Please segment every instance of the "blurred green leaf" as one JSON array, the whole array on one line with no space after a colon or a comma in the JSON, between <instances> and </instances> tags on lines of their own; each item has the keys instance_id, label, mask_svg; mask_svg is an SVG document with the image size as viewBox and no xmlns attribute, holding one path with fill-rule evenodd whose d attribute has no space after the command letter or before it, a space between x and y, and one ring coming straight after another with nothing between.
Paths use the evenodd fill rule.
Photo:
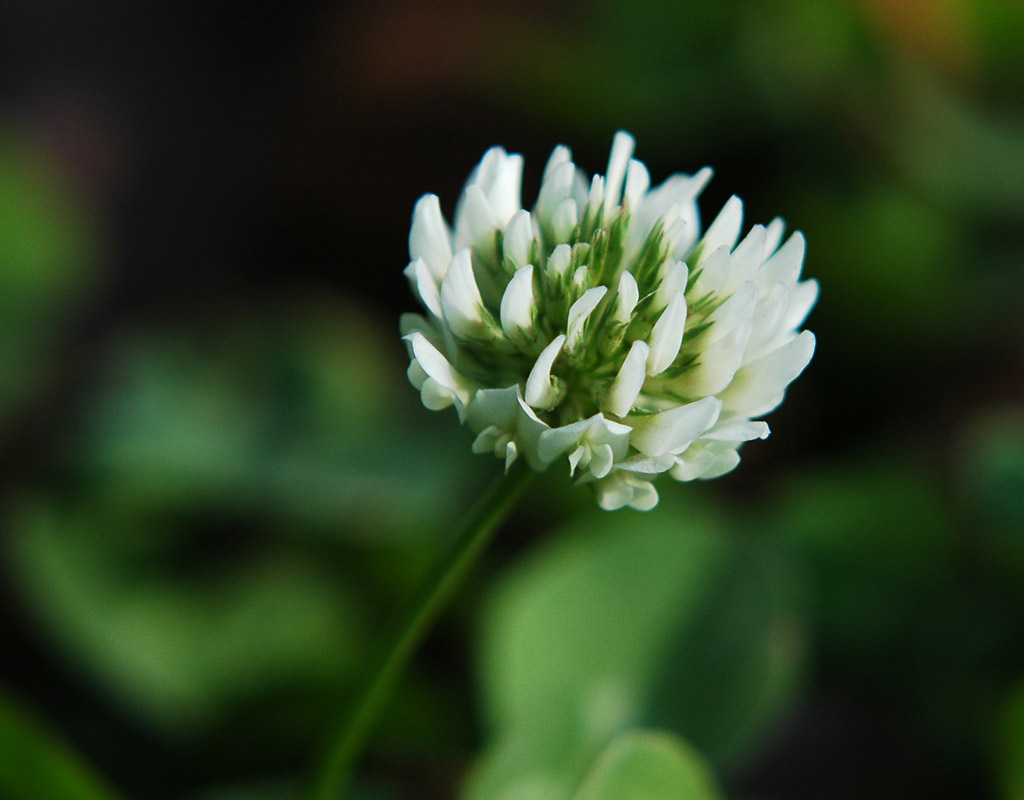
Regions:
<instances>
[{"instance_id":1,"label":"blurred green leaf","mask_svg":"<svg viewBox=\"0 0 1024 800\"><path fill-rule=\"evenodd\" d=\"M773 515L793 558L801 561L809 581L806 615L815 626L819 668L835 682L886 700L921 737L923 752L930 751L952 772L976 770L984 755L979 733L989 730L1000 686L1019 669L1021 602L1019 575L986 554L985 531L973 513L964 518L961 498L924 457L911 455L893 443L794 475Z\"/></svg>"},{"instance_id":2,"label":"blurred green leaf","mask_svg":"<svg viewBox=\"0 0 1024 800\"><path fill-rule=\"evenodd\" d=\"M261 782L257 783L238 786L220 787L205 790L197 794L189 795L187 800L291 800L297 795L294 786L280 786Z\"/></svg>"},{"instance_id":3,"label":"blurred green leaf","mask_svg":"<svg viewBox=\"0 0 1024 800\"><path fill-rule=\"evenodd\" d=\"M981 46L979 54L993 74L991 82L998 85L1000 80L1005 81L1005 86L1013 91L1019 88L1019 78L1024 59L1020 44L1024 39L1024 8L1018 3L1007 3L1002 0L971 0L964 4L972 10L975 16Z\"/></svg>"},{"instance_id":4,"label":"blurred green leaf","mask_svg":"<svg viewBox=\"0 0 1024 800\"><path fill-rule=\"evenodd\" d=\"M719 763L730 763L752 746L793 697L803 651L798 622L791 612L772 558L730 535L709 511L681 508L667 498L651 516L632 517L591 512L558 536L547 541L496 588L484 619L481 664L484 711L495 738L468 783L467 798L511 797L528 788L542 798L564 797L576 786L588 764L617 732L653 721L681 733Z\"/></svg>"},{"instance_id":5,"label":"blurred green leaf","mask_svg":"<svg viewBox=\"0 0 1024 800\"><path fill-rule=\"evenodd\" d=\"M119 505L196 507L211 502L222 508L257 509L272 518L330 530L332 535L367 536L377 543L409 536L429 537L437 529L422 525L424 518L442 522L454 516L463 494L451 491L452 484L471 487L468 443L457 436L444 436L444 423L457 430L454 420L437 419L437 426L423 424L430 414L420 407L404 376L405 363L397 334L354 304L305 303L261 316L208 323L198 332L172 329L134 338L113 357L85 421L78 462L106 488L117 492Z\"/></svg>"},{"instance_id":6,"label":"blurred green leaf","mask_svg":"<svg viewBox=\"0 0 1024 800\"><path fill-rule=\"evenodd\" d=\"M707 590L684 630L664 643L660 671L651 685L645 722L658 726L673 726L722 766L731 766L740 762L792 696L804 648L801 623L794 610L796 578L767 547L745 543L731 552L729 566Z\"/></svg>"},{"instance_id":7,"label":"blurred green leaf","mask_svg":"<svg viewBox=\"0 0 1024 800\"><path fill-rule=\"evenodd\" d=\"M612 741L602 754L586 777L573 800L716 800L722 797L716 787L712 774L699 755L678 738L665 733L649 731L636 731L621 735Z\"/></svg>"},{"instance_id":8,"label":"blurred green leaf","mask_svg":"<svg viewBox=\"0 0 1024 800\"><path fill-rule=\"evenodd\" d=\"M67 746L22 708L5 695L0 695L0 795L9 800L116 800L119 795Z\"/></svg>"},{"instance_id":9,"label":"blurred green leaf","mask_svg":"<svg viewBox=\"0 0 1024 800\"><path fill-rule=\"evenodd\" d=\"M971 331L946 324L956 306L975 303L980 299L953 277L961 266L960 252L966 240L961 222L944 210L931 205L896 183L871 181L837 193L832 187L807 191L793 217L800 220L809 240L811 270L825 288L817 312L830 324L830 339L841 344L850 355L863 355L877 365L879 351L890 361L912 347L961 346L970 340Z\"/></svg>"},{"instance_id":10,"label":"blurred green leaf","mask_svg":"<svg viewBox=\"0 0 1024 800\"><path fill-rule=\"evenodd\" d=\"M676 146L680 129L692 140L746 136L746 127L721 124L724 117L737 120L740 104L734 101L744 90L731 51L718 43L733 36L735 3L693 3L681 11L679 4L666 0L631 2L603 0L581 15L567 6L552 25L519 25L492 44L486 71L480 70L486 85L507 107L510 103L545 126L576 131L571 139L579 146L588 140L603 148L603 140L616 127L625 126L649 145Z\"/></svg>"},{"instance_id":11,"label":"blurred green leaf","mask_svg":"<svg viewBox=\"0 0 1024 800\"><path fill-rule=\"evenodd\" d=\"M874 669L888 674L911 654L923 635L931 635L920 625L944 590L954 561L955 539L946 496L926 465L886 449L828 465L818 464L811 470L795 475L780 496L777 521L782 537L811 569L815 588L808 611L818 624L827 651L848 668Z\"/></svg>"},{"instance_id":12,"label":"blurred green leaf","mask_svg":"<svg viewBox=\"0 0 1024 800\"><path fill-rule=\"evenodd\" d=\"M854 7L845 3L812 4L799 0L756 0L738 4L739 33L736 50L737 60L744 69L747 77L757 90L754 95L764 113L791 129L807 120L814 112L813 103L827 103L829 107L846 97L842 91L861 78L866 66L862 51L863 28Z\"/></svg>"},{"instance_id":13,"label":"blurred green leaf","mask_svg":"<svg viewBox=\"0 0 1024 800\"><path fill-rule=\"evenodd\" d=\"M75 196L69 181L39 148L9 129L0 127L0 336L5 344L0 350L0 414L23 400L53 369L59 335L69 316L88 294L83 291L92 279L98 250L98 234L80 199Z\"/></svg>"},{"instance_id":14,"label":"blurred green leaf","mask_svg":"<svg viewBox=\"0 0 1024 800\"><path fill-rule=\"evenodd\" d=\"M367 639L357 608L335 576L321 566L280 552L262 557L253 554L190 579L175 575L166 564L147 564L145 544L153 532L106 513L95 515L87 510L64 511L42 502L24 509L11 527L8 550L20 592L32 613L72 664L84 669L113 696L165 733L193 732L220 721L232 703L280 686L336 685L360 663L361 652L356 644Z\"/></svg>"},{"instance_id":15,"label":"blurred green leaf","mask_svg":"<svg viewBox=\"0 0 1024 800\"><path fill-rule=\"evenodd\" d=\"M184 800L295 800L301 795L294 781L283 782L263 780L241 784L211 787L200 792L188 795ZM368 780L360 780L346 793L344 800L400 800L404 795Z\"/></svg>"},{"instance_id":16,"label":"blurred green leaf","mask_svg":"<svg viewBox=\"0 0 1024 800\"><path fill-rule=\"evenodd\" d=\"M1002 791L1000 796L1008 800L1024 800L1024 684L1019 684L1005 703L997 743L997 758L998 782Z\"/></svg>"},{"instance_id":17,"label":"blurred green leaf","mask_svg":"<svg viewBox=\"0 0 1024 800\"><path fill-rule=\"evenodd\" d=\"M1004 408L990 409L976 415L962 435L958 462L961 466L963 480L972 505L980 514L979 523L991 531L998 561L1005 561L1008 557L1014 566L1024 574L1024 406L1009 406Z\"/></svg>"},{"instance_id":18,"label":"blurred green leaf","mask_svg":"<svg viewBox=\"0 0 1024 800\"><path fill-rule=\"evenodd\" d=\"M1017 115L986 112L968 96L961 95L922 70L911 69L904 65L899 74L901 79L891 90L891 103L899 112L893 115L872 115L880 143L887 147L900 166L915 183L949 206L969 214L1018 222L1024 217L1024 121Z\"/></svg>"}]
</instances>

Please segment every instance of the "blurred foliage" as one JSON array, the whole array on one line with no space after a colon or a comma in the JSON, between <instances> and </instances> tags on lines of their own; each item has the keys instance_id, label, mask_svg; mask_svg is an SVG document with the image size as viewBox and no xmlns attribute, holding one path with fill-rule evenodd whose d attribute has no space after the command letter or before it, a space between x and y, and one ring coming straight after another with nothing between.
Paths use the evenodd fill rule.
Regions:
<instances>
[{"instance_id":1,"label":"blurred foliage","mask_svg":"<svg viewBox=\"0 0 1024 800\"><path fill-rule=\"evenodd\" d=\"M630 732L615 739L605 750L585 778L573 800L714 800L719 796L710 773L697 753L677 739L667 735L649 732Z\"/></svg>"},{"instance_id":2,"label":"blurred foliage","mask_svg":"<svg viewBox=\"0 0 1024 800\"><path fill-rule=\"evenodd\" d=\"M0 791L6 797L34 800L47 800L58 797L70 800L117 800L118 795L99 778L68 748L23 709L6 697L0 697Z\"/></svg>"},{"instance_id":3,"label":"blurred foliage","mask_svg":"<svg viewBox=\"0 0 1024 800\"><path fill-rule=\"evenodd\" d=\"M668 500L660 513L639 520L592 511L535 549L528 563L511 570L495 589L484 618L481 664L484 713L495 741L468 785L467 797L567 797L592 759L618 733L630 727L651 725L677 730L716 762L735 765L765 733L794 695L803 655L801 630L787 589L786 570L754 546L733 538L717 516L696 505L681 507Z\"/></svg>"},{"instance_id":4,"label":"blurred foliage","mask_svg":"<svg viewBox=\"0 0 1024 800\"><path fill-rule=\"evenodd\" d=\"M1000 728L996 731L997 767L1001 780L1002 796L1009 800L1018 800L1024 797L1024 684L1019 684L1010 696L1004 707Z\"/></svg>"},{"instance_id":5,"label":"blurred foliage","mask_svg":"<svg viewBox=\"0 0 1024 800\"><path fill-rule=\"evenodd\" d=\"M409 553L432 544L437 530L467 494L447 490L454 474L471 490L464 449L416 424L420 410L405 391L398 345L356 308L305 307L302 314L275 311L273 317L237 321L202 332L164 331L126 342L101 372L92 403L84 409L70 466L74 490L64 497L26 496L10 521L8 553L24 598L61 650L112 695L166 734L180 739L237 720L239 703L285 690L313 707L336 694L361 663L368 622L390 604L389 582L402 590L423 559ZM321 540L347 542L340 552L325 560ZM413 455L428 452L439 469L423 472ZM379 570L386 579L378 589L366 580ZM371 554L352 550L372 540Z\"/></svg>"},{"instance_id":6,"label":"blurred foliage","mask_svg":"<svg viewBox=\"0 0 1024 800\"><path fill-rule=\"evenodd\" d=\"M959 458L962 465L959 476L969 492L976 534L982 537L991 555L992 567L1009 570L1019 578L1024 578L1024 498L1024 403L1015 406L987 409L970 421L961 437Z\"/></svg>"},{"instance_id":7,"label":"blurred foliage","mask_svg":"<svg viewBox=\"0 0 1024 800\"><path fill-rule=\"evenodd\" d=\"M400 278L409 213L419 192L437 190L448 202L482 146L499 142L526 155L528 186L556 141L573 145L581 164L600 172L613 130L630 129L655 180L709 163L718 171L702 206L707 219L731 190L743 197L751 224L781 213L809 239L806 273L820 280L823 298L808 323L819 335L819 354L772 422L774 437L748 447L738 473L709 485L666 486L657 512L604 515L563 475L545 476L431 640L399 695L351 796L365 800L437 797L609 800L720 797L711 769L732 797L1024 798L1024 332L1019 309L1024 280L1024 7L1004 0L731 0L719 3L605 0L551 6L400 1L312 13L308 29L255 15L248 34L225 9L181 23L158 45L145 25L109 48L69 10L63 35L4 48L6 68L39 52L49 78L2 82L25 95L0 106L0 417L4 418L3 608L13 647L25 657L4 680L54 725L42 726L6 700L0 710L0 793L19 798L110 796L72 747L140 797L286 798L356 676L381 619L442 548L454 521L498 464L469 454L470 434L450 415L425 412L408 384L395 320L412 302ZM95 178L86 116L31 114L52 101L56 85L107 112L121 178ZM898 775L869 774L874 751L891 740L906 743ZM863 710L867 736L826 710L832 697ZM833 744L822 764L808 763L820 739ZM1 34L35 18L4 15ZM103 65L58 60L102 52ZM169 20L134 10L158 31Z\"/></svg>"},{"instance_id":8,"label":"blurred foliage","mask_svg":"<svg viewBox=\"0 0 1024 800\"><path fill-rule=\"evenodd\" d=\"M126 341L109 362L82 424L79 468L94 478L101 489L116 487L118 505L186 507L192 505L233 503L235 511L275 517L314 528L329 527L331 536L338 535L337 520L344 519L342 536L392 540L411 536L429 539L434 532L418 524L423 518L445 520L457 513L457 497L443 490L453 472L466 476L464 452L448 435L421 427L422 411L408 395L401 346L391 327L348 303L331 305L298 296L293 302L279 301L280 307L192 332L170 329ZM423 471L421 459L427 452L437 470Z\"/></svg>"},{"instance_id":9,"label":"blurred foliage","mask_svg":"<svg viewBox=\"0 0 1024 800\"><path fill-rule=\"evenodd\" d=\"M94 283L101 238L74 183L23 133L0 124L0 338L5 344L0 350L0 414L6 417L46 381L54 379L62 324L66 325L83 307L87 290Z\"/></svg>"}]
</instances>

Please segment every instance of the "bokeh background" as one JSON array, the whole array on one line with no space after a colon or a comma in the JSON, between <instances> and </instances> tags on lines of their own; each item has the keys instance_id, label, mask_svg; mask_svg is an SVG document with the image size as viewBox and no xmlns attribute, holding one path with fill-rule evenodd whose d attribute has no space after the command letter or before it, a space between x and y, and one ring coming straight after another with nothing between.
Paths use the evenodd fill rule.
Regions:
<instances>
[{"instance_id":1,"label":"bokeh background","mask_svg":"<svg viewBox=\"0 0 1024 800\"><path fill-rule=\"evenodd\" d=\"M1024 798L1024 6L1014 0L595 0L566 3L398 0L347 4L5 0L0 6L0 505L2 517L0 795L50 798L45 776L24 771L39 726L62 739L126 797L208 799L282 797L316 752L382 618L450 537L454 523L500 465L469 453L470 436L451 415L426 412L407 383L396 317L414 304L402 275L412 203L432 190L450 215L465 176L490 144L525 154L528 206L551 147L565 142L588 172L603 172L614 130L631 130L655 181L710 164L717 174L700 202L707 220L733 192L744 198L748 225L782 215L809 240L805 272L823 285L811 322L819 352L736 473L710 484L663 484L656 512L603 514L561 474L536 486L429 641L384 723L355 788L365 799L547 797L572 784L610 730L652 725L676 731L705 755L730 798Z\"/></svg>"}]
</instances>

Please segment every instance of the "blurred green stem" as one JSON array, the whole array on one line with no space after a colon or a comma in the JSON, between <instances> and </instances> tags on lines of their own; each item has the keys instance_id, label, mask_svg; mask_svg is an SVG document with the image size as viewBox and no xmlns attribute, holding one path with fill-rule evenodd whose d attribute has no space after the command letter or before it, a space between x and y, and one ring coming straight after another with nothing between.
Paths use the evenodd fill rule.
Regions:
<instances>
[{"instance_id":1,"label":"blurred green stem","mask_svg":"<svg viewBox=\"0 0 1024 800\"><path fill-rule=\"evenodd\" d=\"M322 756L305 796L309 800L338 800L347 785L356 761L401 676L422 640L466 574L484 550L497 529L510 513L534 473L521 460L505 474L498 476L470 512L447 554L436 565L385 628L375 660L366 674L364 683L354 695L352 704L342 718L334 736Z\"/></svg>"}]
</instances>

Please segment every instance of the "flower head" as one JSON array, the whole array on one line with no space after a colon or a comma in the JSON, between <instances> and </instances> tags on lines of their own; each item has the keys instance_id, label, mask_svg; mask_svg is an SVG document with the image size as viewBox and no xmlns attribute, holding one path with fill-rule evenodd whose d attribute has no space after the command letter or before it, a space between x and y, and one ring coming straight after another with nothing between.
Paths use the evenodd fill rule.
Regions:
<instances>
[{"instance_id":1,"label":"flower head","mask_svg":"<svg viewBox=\"0 0 1024 800\"><path fill-rule=\"evenodd\" d=\"M476 433L473 452L492 452L508 465L520 458L539 471L562 459L581 482L592 484L601 507L651 509L659 498L651 481L664 471L680 481L721 476L738 465L740 444L768 436L768 425L759 419L781 403L786 387L808 364L814 349L813 333L797 331L817 298L817 282L799 280L804 254L804 236L795 232L782 245L783 221L753 227L741 241L742 203L733 196L701 236L696 199L712 174L707 167L693 175L675 174L653 189L644 163L631 158L635 141L622 131L615 136L606 175L587 181L565 146L556 147L547 164L532 212L521 206L522 157L492 147L469 177L449 227L436 196L427 194L416 203L409 240L411 262L405 272L427 313L404 315L401 325L411 358L409 377L428 409L452 407Z\"/></svg>"}]
</instances>

